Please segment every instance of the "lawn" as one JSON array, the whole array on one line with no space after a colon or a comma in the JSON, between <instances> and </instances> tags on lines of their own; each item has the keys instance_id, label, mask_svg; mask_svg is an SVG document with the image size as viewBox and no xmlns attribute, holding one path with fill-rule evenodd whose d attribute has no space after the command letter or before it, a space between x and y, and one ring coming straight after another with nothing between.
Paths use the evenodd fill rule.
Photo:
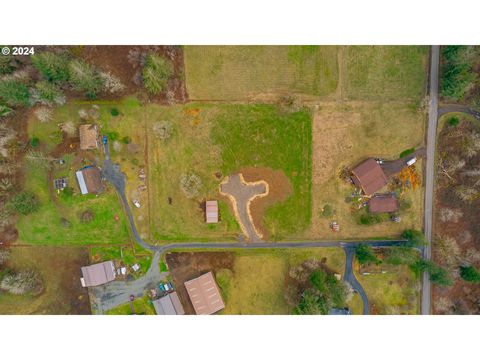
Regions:
<instances>
[{"instance_id":1,"label":"lawn","mask_svg":"<svg viewBox=\"0 0 480 360\"><path fill-rule=\"evenodd\" d=\"M308 227L310 220L311 144L311 118L307 110L291 113L281 112L273 105L212 105L190 104L186 106L173 106L167 107L152 105L145 109L152 129L156 122L167 121L172 124L173 132L171 138L166 141L160 140L149 130L148 135L149 157L149 171L151 230L155 241L202 239L232 239L239 233L239 227L231 212L227 200L219 197L218 188L223 177L247 167L265 167L285 172L293 188L293 195L284 202L275 204L268 209L265 218L265 224L271 236L279 237L300 232ZM198 196L189 200L180 188L180 177L186 173L195 173L201 178L202 184ZM206 199L219 199L221 223L205 225L201 202Z\"/></svg>"},{"instance_id":2,"label":"lawn","mask_svg":"<svg viewBox=\"0 0 480 360\"><path fill-rule=\"evenodd\" d=\"M366 275L361 275L358 271L358 264L355 267L355 275L367 294L369 300L370 310L370 314L392 315L407 314L413 315L419 314L420 304L420 281L416 279L414 274L407 265L392 266L388 266L387 273L374 273Z\"/></svg>"},{"instance_id":3,"label":"lawn","mask_svg":"<svg viewBox=\"0 0 480 360\"><path fill-rule=\"evenodd\" d=\"M322 248L324 249L301 250L275 250L235 251L232 277L224 276L219 280L217 274L217 280L221 285L224 294L226 306L222 314L260 314L264 315L275 314L290 314L292 309L285 301L284 295L285 289L285 277L290 267L294 267L311 258L321 259L326 257L326 266L338 273L343 274L345 262L344 252L338 248ZM225 297L225 290L228 292Z\"/></svg>"},{"instance_id":4,"label":"lawn","mask_svg":"<svg viewBox=\"0 0 480 360\"><path fill-rule=\"evenodd\" d=\"M39 198L41 205L40 209L36 212L26 216L21 216L18 222L19 240L24 243L39 245L121 244L130 243L130 235L125 216L119 200L113 188L108 185L106 191L98 196L90 195L82 196L79 192L75 175L75 171L82 166L90 163L90 159L75 163L76 152L62 156L66 163L61 165L56 162L52 166L51 177L46 167L32 164L27 162L23 168L25 175L25 190L33 192ZM52 136L58 129L58 124L68 121L72 121L76 127L81 122L77 111L90 105L74 103L60 108L55 112L54 119L47 123L41 123L33 117L29 119L28 136L39 138L40 142L39 150L47 154L55 148L57 141L57 136ZM51 189L50 180L58 177L67 177L69 185L74 189L74 194L70 196L63 192L58 193ZM85 210L91 210L95 215L91 222L85 223L81 221L80 216ZM100 110L100 125L103 118L108 118L109 106L102 106ZM95 151L90 155L94 160L100 156L100 151Z\"/></svg>"},{"instance_id":5,"label":"lawn","mask_svg":"<svg viewBox=\"0 0 480 360\"><path fill-rule=\"evenodd\" d=\"M406 149L421 146L424 140L425 118L424 113L413 105L361 103L342 106L338 105L324 106L315 113L313 124L313 200L312 225L306 236L312 238L355 238L378 237L397 237L405 228L422 228L423 210L423 187L419 187L415 190L406 190L405 197L413 205L403 214L401 223L388 222L367 226L358 224L356 216L350 210L351 204L346 203L345 199L353 190L353 186L339 177L343 167L352 168L367 157L380 157L386 159L397 159L400 153ZM332 233L328 225L334 218L340 225L340 232ZM332 205L334 214L330 217L324 217L322 211L326 204ZM417 172L422 173L422 160L416 163Z\"/></svg>"},{"instance_id":6,"label":"lawn","mask_svg":"<svg viewBox=\"0 0 480 360\"><path fill-rule=\"evenodd\" d=\"M32 269L39 273L44 285L44 291L39 295L34 297L25 295L14 295L0 292L0 314L59 314L90 314L90 304L87 290L80 285L80 267L88 264L88 250L79 247L69 248L20 246L11 248L11 254L8 267L17 270L23 270Z\"/></svg>"},{"instance_id":7,"label":"lawn","mask_svg":"<svg viewBox=\"0 0 480 360\"><path fill-rule=\"evenodd\" d=\"M133 305L136 315L156 315L155 310L149 298L145 296L141 298L137 298L133 301ZM131 308L130 303L126 303L119 306L110 310L105 314L109 315L133 315Z\"/></svg>"},{"instance_id":8,"label":"lawn","mask_svg":"<svg viewBox=\"0 0 480 360\"><path fill-rule=\"evenodd\" d=\"M347 98L353 100L412 100L420 102L424 95L427 78L428 46L346 46L345 51L345 85Z\"/></svg>"},{"instance_id":9,"label":"lawn","mask_svg":"<svg viewBox=\"0 0 480 360\"><path fill-rule=\"evenodd\" d=\"M338 70L337 47L333 46L185 46L185 64L187 91L191 100L243 100L260 99L264 97L297 94L316 96L327 96L335 93L338 81Z\"/></svg>"}]
</instances>

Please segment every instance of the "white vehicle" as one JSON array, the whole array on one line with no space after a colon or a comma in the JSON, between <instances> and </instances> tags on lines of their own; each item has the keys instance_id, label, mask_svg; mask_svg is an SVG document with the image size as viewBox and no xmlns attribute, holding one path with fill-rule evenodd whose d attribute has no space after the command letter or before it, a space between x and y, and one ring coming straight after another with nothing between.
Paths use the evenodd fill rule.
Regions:
<instances>
[{"instance_id":1,"label":"white vehicle","mask_svg":"<svg viewBox=\"0 0 480 360\"><path fill-rule=\"evenodd\" d=\"M135 200L134 198L133 203L135 206L135 207L139 208L141 207L140 203L136 198Z\"/></svg>"},{"instance_id":2,"label":"white vehicle","mask_svg":"<svg viewBox=\"0 0 480 360\"><path fill-rule=\"evenodd\" d=\"M411 166L412 165L417 161L416 157L413 158L408 161L407 162L407 166Z\"/></svg>"}]
</instances>

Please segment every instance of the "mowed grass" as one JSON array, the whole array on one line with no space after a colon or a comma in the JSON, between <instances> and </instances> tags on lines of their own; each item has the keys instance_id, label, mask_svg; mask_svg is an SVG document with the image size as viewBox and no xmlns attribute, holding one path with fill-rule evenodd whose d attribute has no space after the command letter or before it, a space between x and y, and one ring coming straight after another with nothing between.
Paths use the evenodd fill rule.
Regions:
<instances>
[{"instance_id":1,"label":"mowed grass","mask_svg":"<svg viewBox=\"0 0 480 360\"><path fill-rule=\"evenodd\" d=\"M212 238L231 238L239 233L239 227L230 211L228 202L219 196L219 185L224 176L237 172L246 167L265 167L283 171L290 180L293 188L293 195L284 202L272 205L267 211L265 221L267 228L272 236L280 237L289 234L294 234L307 228L310 222L311 144L311 118L309 112L305 110L294 113L282 113L273 105L213 105L191 104L187 106L164 107L151 105L147 108L148 116L151 126L158 121L170 121L174 128L172 137L165 142L156 138L151 131L148 132L149 156L150 211L152 218L152 233L156 241L171 240L188 240L194 237L201 239ZM186 173L195 173L203 180L199 195L193 199L187 199L180 187L180 177ZM221 222L215 225L205 225L201 202L206 199L219 199Z\"/></svg>"},{"instance_id":2,"label":"mowed grass","mask_svg":"<svg viewBox=\"0 0 480 360\"><path fill-rule=\"evenodd\" d=\"M316 96L326 96L335 92L338 80L337 47L333 46L185 46L185 65L187 89L190 99L197 100L248 100L265 94L302 94Z\"/></svg>"},{"instance_id":3,"label":"mowed grass","mask_svg":"<svg viewBox=\"0 0 480 360\"><path fill-rule=\"evenodd\" d=\"M345 46L345 67L346 95L348 99L357 100L403 100L407 99L421 101L424 93L427 76L428 46Z\"/></svg>"},{"instance_id":4,"label":"mowed grass","mask_svg":"<svg viewBox=\"0 0 480 360\"><path fill-rule=\"evenodd\" d=\"M363 103L358 105L322 107L314 116L313 135L313 202L312 225L306 236L314 238L352 238L397 237L405 228L422 228L423 210L423 186L419 186L416 190L406 190L405 196L413 205L405 212L400 223L389 222L367 226L358 224L357 216L351 212L351 205L344 200L354 189L353 185L341 179L340 174L344 167L352 168L368 157L378 157L386 159L396 159L403 150L414 147L419 147L423 144L425 120L424 114L413 105L391 104L386 105L368 104ZM334 211L334 215L328 218L322 216L322 208L329 203ZM340 223L340 231L334 234L328 226L333 219ZM422 159L416 163L417 172L422 176Z\"/></svg>"},{"instance_id":5,"label":"mowed grass","mask_svg":"<svg viewBox=\"0 0 480 360\"><path fill-rule=\"evenodd\" d=\"M240 315L255 315L291 314L292 308L285 301L284 295L285 291L285 281L287 273L290 267L294 267L311 258L321 259L326 258L326 265L333 271L343 274L345 262L344 252L339 248L321 248L323 249L300 250L271 250L239 251L235 252L233 275L223 287L228 287L228 295L225 300L226 306L221 314Z\"/></svg>"},{"instance_id":6,"label":"mowed grass","mask_svg":"<svg viewBox=\"0 0 480 360\"><path fill-rule=\"evenodd\" d=\"M406 265L396 266L396 267L384 274L378 273L362 275L356 270L355 275L367 294L369 300L370 310L370 314L393 315L407 314L412 315L419 314L420 290L420 281L416 279L412 271Z\"/></svg>"},{"instance_id":7,"label":"mowed grass","mask_svg":"<svg viewBox=\"0 0 480 360\"><path fill-rule=\"evenodd\" d=\"M32 247L12 247L10 258L6 266L17 271L24 270L35 270L43 281L44 291L39 296L21 295L16 295L0 292L0 314L11 314L15 315L28 314L90 314L90 307L87 290L80 285L80 267L88 264L88 253L86 249L80 248Z\"/></svg>"}]
</instances>

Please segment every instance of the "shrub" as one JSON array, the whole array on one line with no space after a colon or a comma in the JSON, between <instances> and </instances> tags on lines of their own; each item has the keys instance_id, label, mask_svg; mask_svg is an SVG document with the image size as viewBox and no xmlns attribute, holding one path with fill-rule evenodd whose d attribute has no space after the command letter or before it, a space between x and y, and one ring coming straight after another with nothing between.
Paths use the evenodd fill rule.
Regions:
<instances>
[{"instance_id":1,"label":"shrub","mask_svg":"<svg viewBox=\"0 0 480 360\"><path fill-rule=\"evenodd\" d=\"M32 92L32 97L34 102L38 102L45 105L65 105L66 99L61 89L57 87L54 83L51 83L47 81L39 81L35 86Z\"/></svg>"},{"instance_id":2,"label":"shrub","mask_svg":"<svg viewBox=\"0 0 480 360\"><path fill-rule=\"evenodd\" d=\"M476 283L480 282L480 272L472 266L461 266L460 269L460 275L463 280Z\"/></svg>"},{"instance_id":3,"label":"shrub","mask_svg":"<svg viewBox=\"0 0 480 360\"><path fill-rule=\"evenodd\" d=\"M371 225L379 223L381 223L383 220L381 216L377 214L365 213L367 214L363 214L360 216L359 223L362 225Z\"/></svg>"},{"instance_id":4,"label":"shrub","mask_svg":"<svg viewBox=\"0 0 480 360\"><path fill-rule=\"evenodd\" d=\"M112 108L110 112L112 116L118 116L120 113L118 109L116 108Z\"/></svg>"},{"instance_id":5,"label":"shrub","mask_svg":"<svg viewBox=\"0 0 480 360\"><path fill-rule=\"evenodd\" d=\"M38 146L40 142L39 138L37 137L33 137L30 142L31 146L34 148Z\"/></svg>"},{"instance_id":6,"label":"shrub","mask_svg":"<svg viewBox=\"0 0 480 360\"><path fill-rule=\"evenodd\" d=\"M381 263L381 259L380 261L376 256L372 247L365 244L362 244L356 247L356 257L359 263L363 265L367 265L373 263L377 264L377 265Z\"/></svg>"},{"instance_id":7,"label":"shrub","mask_svg":"<svg viewBox=\"0 0 480 360\"><path fill-rule=\"evenodd\" d=\"M86 209L80 216L80 221L85 224L87 224L95 220L95 213L92 211L94 210Z\"/></svg>"},{"instance_id":8,"label":"shrub","mask_svg":"<svg viewBox=\"0 0 480 360\"><path fill-rule=\"evenodd\" d=\"M333 209L332 205L328 204L325 204L322 210L322 216L327 217L325 218L330 218L333 214Z\"/></svg>"},{"instance_id":9,"label":"shrub","mask_svg":"<svg viewBox=\"0 0 480 360\"><path fill-rule=\"evenodd\" d=\"M26 271L22 271L17 273L8 273L5 275L0 283L0 289L16 295L37 294L41 292L43 288L43 286L38 274L31 270Z\"/></svg>"},{"instance_id":10,"label":"shrub","mask_svg":"<svg viewBox=\"0 0 480 360\"><path fill-rule=\"evenodd\" d=\"M103 84L103 91L113 94L121 91L126 87L121 83L120 79L109 72L101 72L100 71L99 76Z\"/></svg>"},{"instance_id":11,"label":"shrub","mask_svg":"<svg viewBox=\"0 0 480 360\"><path fill-rule=\"evenodd\" d=\"M415 152L416 149L414 148L411 148L407 149L402 152L401 152L399 157L402 158L407 156Z\"/></svg>"},{"instance_id":12,"label":"shrub","mask_svg":"<svg viewBox=\"0 0 480 360\"><path fill-rule=\"evenodd\" d=\"M69 70L70 82L74 89L78 91L84 92L86 97L92 99L96 98L97 93L101 91L103 86L103 82L101 78L97 72L94 67L83 61L79 60L72 60L69 65Z\"/></svg>"},{"instance_id":13,"label":"shrub","mask_svg":"<svg viewBox=\"0 0 480 360\"><path fill-rule=\"evenodd\" d=\"M12 55L1 55L0 58L0 75L3 75L10 74L16 69L17 65L16 58Z\"/></svg>"},{"instance_id":14,"label":"shrub","mask_svg":"<svg viewBox=\"0 0 480 360\"><path fill-rule=\"evenodd\" d=\"M459 123L459 118L454 116L453 116L448 120L448 124L452 127L456 127Z\"/></svg>"},{"instance_id":15,"label":"shrub","mask_svg":"<svg viewBox=\"0 0 480 360\"><path fill-rule=\"evenodd\" d=\"M113 131L111 132L107 132L106 134L108 138L110 141L114 141L118 140L120 135L119 134L117 131Z\"/></svg>"},{"instance_id":16,"label":"shrub","mask_svg":"<svg viewBox=\"0 0 480 360\"><path fill-rule=\"evenodd\" d=\"M124 144L128 144L131 143L131 138L128 136L126 136L121 139L121 140Z\"/></svg>"},{"instance_id":17,"label":"shrub","mask_svg":"<svg viewBox=\"0 0 480 360\"><path fill-rule=\"evenodd\" d=\"M202 182L199 176L193 173L189 173L181 176L180 183L180 187L182 191L183 191L187 198L193 198L198 195L200 190L202 186Z\"/></svg>"},{"instance_id":18,"label":"shrub","mask_svg":"<svg viewBox=\"0 0 480 360\"><path fill-rule=\"evenodd\" d=\"M9 208L14 210L20 214L25 215L35 212L40 208L40 204L35 194L26 191L17 194L12 198L8 204Z\"/></svg>"},{"instance_id":19,"label":"shrub","mask_svg":"<svg viewBox=\"0 0 480 360\"><path fill-rule=\"evenodd\" d=\"M42 53L32 56L32 63L42 75L46 80L59 83L62 82L67 82L69 79L69 60L67 54L57 54L50 52L42 52Z\"/></svg>"},{"instance_id":20,"label":"shrub","mask_svg":"<svg viewBox=\"0 0 480 360\"><path fill-rule=\"evenodd\" d=\"M0 81L0 99L3 99L6 104L10 106L25 106L29 105L30 95L27 85L21 82L19 82L13 79L5 79Z\"/></svg>"},{"instance_id":21,"label":"shrub","mask_svg":"<svg viewBox=\"0 0 480 360\"><path fill-rule=\"evenodd\" d=\"M74 189L71 187L65 187L62 192L62 195L67 198L71 198L72 197L74 193Z\"/></svg>"},{"instance_id":22,"label":"shrub","mask_svg":"<svg viewBox=\"0 0 480 360\"><path fill-rule=\"evenodd\" d=\"M173 132L173 127L171 122L167 121L161 121L153 124L153 132L156 137L161 140L164 141L168 140L171 136Z\"/></svg>"},{"instance_id":23,"label":"shrub","mask_svg":"<svg viewBox=\"0 0 480 360\"><path fill-rule=\"evenodd\" d=\"M0 104L0 117L5 117L13 113L13 109L12 108L7 106L7 105Z\"/></svg>"},{"instance_id":24,"label":"shrub","mask_svg":"<svg viewBox=\"0 0 480 360\"><path fill-rule=\"evenodd\" d=\"M154 53L151 53L146 56L145 63L142 74L144 85L147 91L152 94L157 94L163 91L166 87L169 79L173 73L173 65L169 61Z\"/></svg>"},{"instance_id":25,"label":"shrub","mask_svg":"<svg viewBox=\"0 0 480 360\"><path fill-rule=\"evenodd\" d=\"M37 119L42 123L47 123L53 119L53 114L54 114L52 109L48 107L44 106L37 108L34 113Z\"/></svg>"},{"instance_id":26,"label":"shrub","mask_svg":"<svg viewBox=\"0 0 480 360\"><path fill-rule=\"evenodd\" d=\"M404 230L401 236L403 239L407 240L406 246L411 247L420 247L424 245L425 245L425 239L424 234L420 231L413 229Z\"/></svg>"}]
</instances>

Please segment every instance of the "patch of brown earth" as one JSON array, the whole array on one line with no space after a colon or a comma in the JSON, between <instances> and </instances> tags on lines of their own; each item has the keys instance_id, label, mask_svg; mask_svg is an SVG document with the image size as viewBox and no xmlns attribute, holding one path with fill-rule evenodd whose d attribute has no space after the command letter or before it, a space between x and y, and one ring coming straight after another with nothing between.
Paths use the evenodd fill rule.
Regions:
<instances>
[{"instance_id":1,"label":"patch of brown earth","mask_svg":"<svg viewBox=\"0 0 480 360\"><path fill-rule=\"evenodd\" d=\"M184 103L188 100L184 78L184 56L182 47L178 46L86 46L84 47L74 47L70 50L82 57L88 62L120 78L121 82L125 85L125 89L120 93L115 94L115 96L102 96L101 99L116 98L144 91L141 78L142 63L147 53L152 52L159 54L172 62L174 70L166 91L156 96L144 96L146 100L151 100L165 104L174 103Z\"/></svg>"},{"instance_id":2,"label":"patch of brown earth","mask_svg":"<svg viewBox=\"0 0 480 360\"><path fill-rule=\"evenodd\" d=\"M225 269L233 270L234 258L233 254L229 252L175 252L164 255L177 292L185 310L186 314L195 314L194 310L185 287L184 283L205 273L213 270L214 276L218 270Z\"/></svg>"},{"instance_id":3,"label":"patch of brown earth","mask_svg":"<svg viewBox=\"0 0 480 360\"><path fill-rule=\"evenodd\" d=\"M263 235L264 240L268 239L268 233L263 220L265 212L269 206L279 202L285 201L293 193L293 189L289 179L282 170L274 170L269 168L253 167L248 167L240 170L239 173L241 173L246 182L251 182L264 181L268 183L269 189L268 195L263 197L259 197L252 201L250 207L250 212L255 226Z\"/></svg>"}]
</instances>

